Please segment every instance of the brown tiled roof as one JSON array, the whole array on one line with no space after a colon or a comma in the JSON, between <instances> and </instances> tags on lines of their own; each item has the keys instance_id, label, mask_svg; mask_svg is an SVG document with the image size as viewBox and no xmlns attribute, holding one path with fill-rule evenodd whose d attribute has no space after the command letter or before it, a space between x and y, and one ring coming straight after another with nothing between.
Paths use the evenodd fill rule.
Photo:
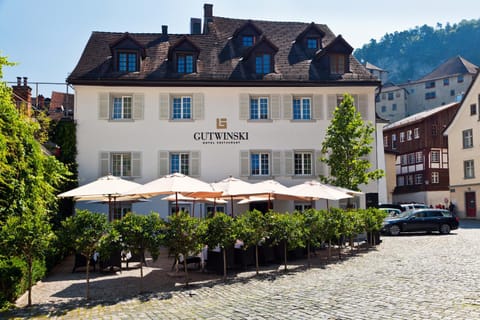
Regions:
<instances>
[{"instance_id":1,"label":"brown tiled roof","mask_svg":"<svg viewBox=\"0 0 480 320\"><path fill-rule=\"evenodd\" d=\"M299 35L313 25L309 23L249 20L214 17L208 25L208 33L187 35L180 34L144 33L128 33L128 36L144 48L146 55L141 64L140 72L122 73L114 71L111 46L124 37L126 33L100 32L93 32L76 67L68 78L68 82L75 84L144 85L192 85L201 81L203 85L229 82L237 84L254 81L260 83L285 83L300 82L316 84L343 83L348 84L353 82L374 85L378 84L378 80L374 77L350 54L349 58L350 72L343 75L331 76L322 69L326 65L312 61L312 56L296 40ZM232 37L239 28L245 26L249 21L262 32L261 37L278 49L274 60L275 71L260 78L246 66L244 54L236 49ZM199 49L196 72L191 74L176 74L170 64L168 57L169 49L186 37ZM325 24L315 24L316 28L324 33L321 47L326 49L337 38Z\"/></svg>"},{"instance_id":2,"label":"brown tiled roof","mask_svg":"<svg viewBox=\"0 0 480 320\"><path fill-rule=\"evenodd\" d=\"M477 66L460 56L456 56L447 60L431 72L419 80L417 81L423 81L430 80L463 74L476 74L477 72L478 66Z\"/></svg>"}]
</instances>

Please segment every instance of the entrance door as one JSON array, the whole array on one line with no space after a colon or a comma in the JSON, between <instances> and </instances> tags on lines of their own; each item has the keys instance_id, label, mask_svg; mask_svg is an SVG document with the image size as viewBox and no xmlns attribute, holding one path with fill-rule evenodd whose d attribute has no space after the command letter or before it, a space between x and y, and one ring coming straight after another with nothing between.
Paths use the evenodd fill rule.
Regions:
<instances>
[{"instance_id":1,"label":"entrance door","mask_svg":"<svg viewBox=\"0 0 480 320\"><path fill-rule=\"evenodd\" d=\"M465 195L466 215L468 217L476 217L476 193L474 192L466 192Z\"/></svg>"}]
</instances>

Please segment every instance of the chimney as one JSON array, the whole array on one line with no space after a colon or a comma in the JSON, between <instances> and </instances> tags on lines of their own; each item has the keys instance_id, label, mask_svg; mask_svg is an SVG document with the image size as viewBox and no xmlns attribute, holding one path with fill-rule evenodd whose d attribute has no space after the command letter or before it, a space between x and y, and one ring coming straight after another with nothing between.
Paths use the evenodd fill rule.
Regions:
<instances>
[{"instance_id":1,"label":"chimney","mask_svg":"<svg viewBox=\"0 0 480 320\"><path fill-rule=\"evenodd\" d=\"M163 36L167 36L168 34L168 25L162 25L162 34Z\"/></svg>"},{"instance_id":2,"label":"chimney","mask_svg":"<svg viewBox=\"0 0 480 320\"><path fill-rule=\"evenodd\" d=\"M25 115L30 116L31 112L32 101L31 94L32 89L28 85L28 77L23 77L23 85L21 81L22 77L17 77L17 85L12 87L13 93L14 93L13 97L15 105L16 105L19 112Z\"/></svg>"},{"instance_id":3,"label":"chimney","mask_svg":"<svg viewBox=\"0 0 480 320\"><path fill-rule=\"evenodd\" d=\"M25 87L29 86L28 85L28 80L27 82L28 78L27 77L23 77L23 82Z\"/></svg>"},{"instance_id":4,"label":"chimney","mask_svg":"<svg viewBox=\"0 0 480 320\"><path fill-rule=\"evenodd\" d=\"M21 86L21 80L22 78L21 77L17 77L17 86Z\"/></svg>"},{"instance_id":5,"label":"chimney","mask_svg":"<svg viewBox=\"0 0 480 320\"><path fill-rule=\"evenodd\" d=\"M201 34L201 19L199 18L191 18L190 27L190 31L192 35L197 35Z\"/></svg>"},{"instance_id":6,"label":"chimney","mask_svg":"<svg viewBox=\"0 0 480 320\"><path fill-rule=\"evenodd\" d=\"M204 4L204 25L203 32L204 34L208 34L208 23L213 21L213 4Z\"/></svg>"}]
</instances>

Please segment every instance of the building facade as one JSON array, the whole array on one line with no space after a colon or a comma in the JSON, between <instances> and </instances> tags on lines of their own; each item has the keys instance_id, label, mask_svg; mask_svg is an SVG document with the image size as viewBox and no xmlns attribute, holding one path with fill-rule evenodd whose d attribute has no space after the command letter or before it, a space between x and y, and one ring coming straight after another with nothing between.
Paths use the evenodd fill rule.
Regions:
<instances>
[{"instance_id":1,"label":"building facade","mask_svg":"<svg viewBox=\"0 0 480 320\"><path fill-rule=\"evenodd\" d=\"M480 148L479 144L480 136L480 81L477 76L461 103L460 108L452 122L445 131L445 135L448 136L448 145L450 164L449 172L450 178L450 198L452 203L455 204L455 210L461 218L467 218L480 219L480 177L478 176L480 160Z\"/></svg>"},{"instance_id":2,"label":"building facade","mask_svg":"<svg viewBox=\"0 0 480 320\"><path fill-rule=\"evenodd\" d=\"M386 153L395 153L395 179L396 185L393 192L393 203L407 203L416 202L434 206L448 206L449 198L449 171L448 143L443 131L450 123L459 107L459 103L453 103L419 113L388 125L384 129L384 144Z\"/></svg>"},{"instance_id":3,"label":"building facade","mask_svg":"<svg viewBox=\"0 0 480 320\"><path fill-rule=\"evenodd\" d=\"M335 36L326 25L310 23L258 21L214 17L212 5L205 5L203 33L200 33L199 19L191 19L192 35L168 34L166 25L159 34L144 34L97 32L92 34L78 63L68 80L75 88L74 118L77 124L78 172L81 185L109 173L144 184L169 173L180 172L208 182L215 182L232 175L253 183L273 178L289 187L328 173L328 169L318 160L323 140L334 110L346 92L352 94L365 121L375 123L374 92L379 83L352 55L353 48L340 36ZM157 197L148 202L134 203L132 210L144 214L153 209L164 216L169 212L168 203ZM281 211L292 210L304 204L287 201L276 201L273 209ZM377 182L362 187L368 195L378 195ZM375 144L370 159L373 169L378 168ZM186 210L205 211L208 205L194 207L185 203ZM248 209L247 204L234 211ZM365 197L359 205L365 205Z\"/></svg>"}]
</instances>

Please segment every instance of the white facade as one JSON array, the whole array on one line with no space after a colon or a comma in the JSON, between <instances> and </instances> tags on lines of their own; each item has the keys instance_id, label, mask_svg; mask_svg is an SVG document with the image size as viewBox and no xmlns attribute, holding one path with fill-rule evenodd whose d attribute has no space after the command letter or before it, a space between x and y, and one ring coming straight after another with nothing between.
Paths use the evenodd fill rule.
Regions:
<instances>
[{"instance_id":1,"label":"white facade","mask_svg":"<svg viewBox=\"0 0 480 320\"><path fill-rule=\"evenodd\" d=\"M358 108L365 120L375 124L374 86L341 87L119 87L75 85L75 117L77 125L78 172L80 185L93 181L112 170L112 155L131 157L131 170L123 177L139 183L149 182L169 172L172 154L187 154L189 170L188 174L207 182L215 182L232 175L253 183L273 178L283 184L291 186L316 178L321 174L328 174L326 167L317 160L331 117L340 97L345 93L351 93L356 100ZM132 120L112 120L106 112L111 112L112 96L121 97L132 97ZM191 97L192 105L192 119L172 120L171 113L173 97ZM132 208L134 212L146 214L153 210L165 217L168 213L168 202L157 197L147 202L134 203ZM310 99L312 120L292 120L292 101L293 97ZM248 120L250 98L265 98L268 103L268 119L258 120ZM294 175L294 153L310 154L313 163L311 175ZM268 172L255 176L251 176L251 153L263 154L268 162ZM273 209L279 211L293 211L294 201L276 201ZM377 193L379 188L376 181L362 188L364 193ZM369 158L373 169L377 169L377 147L375 145ZM78 206L106 212L106 207L79 202ZM195 215L202 215L206 204L195 205ZM236 206L234 210L248 210L248 205ZM318 201L316 207L323 207L327 205L324 201ZM360 206L365 206L365 197L361 198ZM379 144L383 143L382 138L376 137ZM224 208L230 212L230 204ZM103 108L108 103L110 108Z\"/></svg>"}]
</instances>

